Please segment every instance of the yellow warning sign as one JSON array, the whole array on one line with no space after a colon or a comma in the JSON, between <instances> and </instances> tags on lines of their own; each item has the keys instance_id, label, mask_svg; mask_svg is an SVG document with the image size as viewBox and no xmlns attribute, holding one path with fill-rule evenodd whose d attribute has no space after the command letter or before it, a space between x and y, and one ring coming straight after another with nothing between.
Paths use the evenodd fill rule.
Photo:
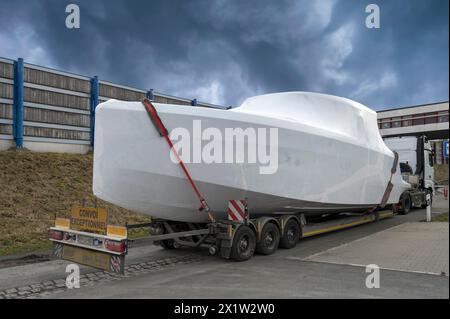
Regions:
<instances>
[{"instance_id":1,"label":"yellow warning sign","mask_svg":"<svg viewBox=\"0 0 450 319\"><path fill-rule=\"evenodd\" d=\"M111 225L107 225L107 236L109 236L121 238L126 238L127 236L127 228L122 226Z\"/></svg>"},{"instance_id":2,"label":"yellow warning sign","mask_svg":"<svg viewBox=\"0 0 450 319\"><path fill-rule=\"evenodd\" d=\"M83 207L75 206L71 208L70 224L70 228L74 230L96 233L102 235L106 235L107 231L107 223L108 217L106 208Z\"/></svg>"},{"instance_id":3,"label":"yellow warning sign","mask_svg":"<svg viewBox=\"0 0 450 319\"><path fill-rule=\"evenodd\" d=\"M64 229L69 229L70 227L70 221L69 219L61 218L56 218L55 221L55 227L61 228Z\"/></svg>"}]
</instances>

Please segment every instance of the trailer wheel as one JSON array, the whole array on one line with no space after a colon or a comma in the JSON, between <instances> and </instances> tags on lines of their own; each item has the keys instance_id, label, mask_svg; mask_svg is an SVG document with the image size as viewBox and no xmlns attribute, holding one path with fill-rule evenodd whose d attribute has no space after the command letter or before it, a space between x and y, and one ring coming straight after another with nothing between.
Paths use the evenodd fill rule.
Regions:
<instances>
[{"instance_id":1,"label":"trailer wheel","mask_svg":"<svg viewBox=\"0 0 450 319\"><path fill-rule=\"evenodd\" d=\"M402 197L401 201L402 207L400 211L401 214L405 215L409 213L411 209L411 198L409 194L404 194Z\"/></svg>"},{"instance_id":2,"label":"trailer wheel","mask_svg":"<svg viewBox=\"0 0 450 319\"><path fill-rule=\"evenodd\" d=\"M256 251L258 254L267 255L273 254L277 249L279 245L280 239L280 232L278 228L274 223L268 222L264 226L261 232L260 240L256 246Z\"/></svg>"},{"instance_id":3,"label":"trailer wheel","mask_svg":"<svg viewBox=\"0 0 450 319\"><path fill-rule=\"evenodd\" d=\"M170 250L171 250L176 248L174 244L175 244L174 240L172 239L167 239L169 240L164 240L160 241L160 246L165 249Z\"/></svg>"},{"instance_id":4,"label":"trailer wheel","mask_svg":"<svg viewBox=\"0 0 450 319\"><path fill-rule=\"evenodd\" d=\"M246 225L242 225L237 229L233 239L233 243L231 249L231 253L230 255L233 260L240 261L244 261L250 259L253 255L255 251L256 243L256 238L255 234L251 228Z\"/></svg>"},{"instance_id":5,"label":"trailer wheel","mask_svg":"<svg viewBox=\"0 0 450 319\"><path fill-rule=\"evenodd\" d=\"M280 240L280 247L288 249L295 247L300 237L300 227L296 220L292 219L290 219L286 224L284 228L284 232Z\"/></svg>"}]
</instances>

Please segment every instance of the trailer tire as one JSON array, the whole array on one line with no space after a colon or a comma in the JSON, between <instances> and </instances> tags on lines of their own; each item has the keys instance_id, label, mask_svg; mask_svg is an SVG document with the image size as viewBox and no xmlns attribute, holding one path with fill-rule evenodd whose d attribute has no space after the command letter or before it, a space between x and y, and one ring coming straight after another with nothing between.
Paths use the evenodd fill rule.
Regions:
<instances>
[{"instance_id":1,"label":"trailer tire","mask_svg":"<svg viewBox=\"0 0 450 319\"><path fill-rule=\"evenodd\" d=\"M256 251L258 254L267 255L273 254L277 249L279 245L280 239L280 232L278 227L273 223L269 222L264 225L260 235L260 239L256 246Z\"/></svg>"},{"instance_id":2,"label":"trailer tire","mask_svg":"<svg viewBox=\"0 0 450 319\"><path fill-rule=\"evenodd\" d=\"M236 231L234 235L231 250L230 256L232 260L239 261L245 261L251 258L254 254L256 246L256 236L254 231L250 227L246 225L241 225Z\"/></svg>"},{"instance_id":3,"label":"trailer tire","mask_svg":"<svg viewBox=\"0 0 450 319\"><path fill-rule=\"evenodd\" d=\"M289 219L284 227L284 231L282 237L281 235L280 243L280 247L282 248L289 249L295 247L300 237L300 227L298 223L295 219Z\"/></svg>"},{"instance_id":4,"label":"trailer tire","mask_svg":"<svg viewBox=\"0 0 450 319\"><path fill-rule=\"evenodd\" d=\"M410 212L411 208L411 196L408 194L404 194L401 199L402 209L401 207L400 213L404 215L408 214Z\"/></svg>"},{"instance_id":5,"label":"trailer tire","mask_svg":"<svg viewBox=\"0 0 450 319\"><path fill-rule=\"evenodd\" d=\"M172 250L176 248L174 244L176 244L175 243L173 239L166 239L168 240L163 240L159 243L161 247L167 250Z\"/></svg>"}]
</instances>

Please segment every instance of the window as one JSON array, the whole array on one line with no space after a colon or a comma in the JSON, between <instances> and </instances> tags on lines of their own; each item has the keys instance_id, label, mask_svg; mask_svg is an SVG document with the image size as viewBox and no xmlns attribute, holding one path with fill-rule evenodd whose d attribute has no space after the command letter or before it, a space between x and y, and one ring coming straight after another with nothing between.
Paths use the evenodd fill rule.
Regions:
<instances>
[{"instance_id":1,"label":"window","mask_svg":"<svg viewBox=\"0 0 450 319\"><path fill-rule=\"evenodd\" d=\"M448 112L444 111L443 112L439 112L438 115L438 122L441 123L445 122L449 122L449 116Z\"/></svg>"},{"instance_id":2,"label":"window","mask_svg":"<svg viewBox=\"0 0 450 319\"><path fill-rule=\"evenodd\" d=\"M386 129L391 128L391 123L389 118L385 119L383 119L382 122L381 127L382 129Z\"/></svg>"},{"instance_id":3,"label":"window","mask_svg":"<svg viewBox=\"0 0 450 319\"><path fill-rule=\"evenodd\" d=\"M417 125L421 125L425 124L425 119L423 118L423 114L415 114L414 116L413 114L413 119L412 121L414 126Z\"/></svg>"},{"instance_id":4,"label":"window","mask_svg":"<svg viewBox=\"0 0 450 319\"><path fill-rule=\"evenodd\" d=\"M392 128L402 127L401 126L401 117L395 117L397 118L392 118Z\"/></svg>"},{"instance_id":5,"label":"window","mask_svg":"<svg viewBox=\"0 0 450 319\"><path fill-rule=\"evenodd\" d=\"M402 116L402 126L411 126L412 124L412 116L410 115L406 115L408 116Z\"/></svg>"},{"instance_id":6,"label":"window","mask_svg":"<svg viewBox=\"0 0 450 319\"><path fill-rule=\"evenodd\" d=\"M437 113L438 112L433 112L431 113L426 113L425 116L426 114L425 120L425 124L431 124L436 123L438 122Z\"/></svg>"}]
</instances>

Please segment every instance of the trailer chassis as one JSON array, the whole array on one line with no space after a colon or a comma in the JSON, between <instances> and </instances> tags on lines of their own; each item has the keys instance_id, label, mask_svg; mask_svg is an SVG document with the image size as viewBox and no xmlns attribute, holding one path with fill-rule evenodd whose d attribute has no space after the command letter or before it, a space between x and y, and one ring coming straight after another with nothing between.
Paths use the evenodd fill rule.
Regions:
<instances>
[{"instance_id":1,"label":"trailer chassis","mask_svg":"<svg viewBox=\"0 0 450 319\"><path fill-rule=\"evenodd\" d=\"M247 218L243 223L229 220L218 220L204 224L186 223L157 219L150 223L127 225L128 230L140 228L150 228L150 236L130 241L130 248L134 243L159 245L166 249L175 249L180 247L207 248L211 255L219 254L222 258L242 261L250 259L256 251L256 253L267 255L274 253L278 247L287 248L294 248L300 239L340 230L376 221L394 216L396 212L388 210L370 212L365 214L353 214L347 213L327 221L310 222L303 214L290 214L275 216L268 216L256 218Z\"/></svg>"}]
</instances>

